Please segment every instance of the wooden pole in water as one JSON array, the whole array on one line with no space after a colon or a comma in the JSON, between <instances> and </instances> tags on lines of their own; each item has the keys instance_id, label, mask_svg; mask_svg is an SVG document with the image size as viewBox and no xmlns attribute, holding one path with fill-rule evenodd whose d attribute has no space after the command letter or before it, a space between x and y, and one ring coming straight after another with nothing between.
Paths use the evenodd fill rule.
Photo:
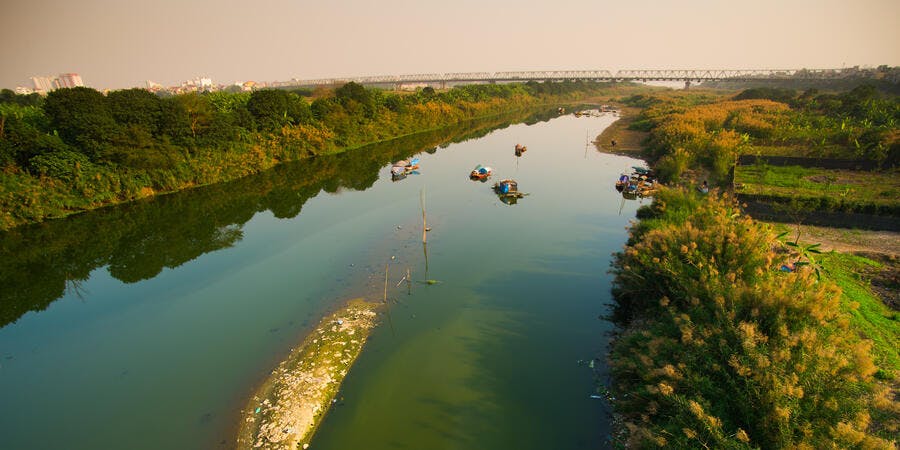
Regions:
<instances>
[{"instance_id":1,"label":"wooden pole in water","mask_svg":"<svg viewBox=\"0 0 900 450\"><path fill-rule=\"evenodd\" d=\"M420 198L422 211L423 221L423 243L427 243L427 230L426 213L424 201L424 186L420 192Z\"/></svg>"},{"instance_id":2,"label":"wooden pole in water","mask_svg":"<svg viewBox=\"0 0 900 450\"><path fill-rule=\"evenodd\" d=\"M424 185L420 193L420 197L423 219L423 250L425 258L425 275L427 280L428 270L427 243L427 229L426 213L424 201Z\"/></svg>"},{"instance_id":3,"label":"wooden pole in water","mask_svg":"<svg viewBox=\"0 0 900 450\"><path fill-rule=\"evenodd\" d=\"M386 264L385 269L385 275L384 292L383 303L387 304L387 297L388 277L389 266L390 265Z\"/></svg>"},{"instance_id":4,"label":"wooden pole in water","mask_svg":"<svg viewBox=\"0 0 900 450\"><path fill-rule=\"evenodd\" d=\"M389 303L387 301L387 294L388 274L389 266L390 265L386 264L385 269L385 275L384 296L383 301L386 306L387 310L387 314L390 327L393 336L395 336L394 328L393 327L392 320Z\"/></svg>"},{"instance_id":5,"label":"wooden pole in water","mask_svg":"<svg viewBox=\"0 0 900 450\"><path fill-rule=\"evenodd\" d=\"M408 267L407 269L406 280L407 278L408 295L411 295L411 277L410 268Z\"/></svg>"},{"instance_id":6,"label":"wooden pole in water","mask_svg":"<svg viewBox=\"0 0 900 450\"><path fill-rule=\"evenodd\" d=\"M588 148L590 144L589 135L589 130L586 130L586 137L585 152L584 157L586 160L588 152Z\"/></svg>"}]
</instances>

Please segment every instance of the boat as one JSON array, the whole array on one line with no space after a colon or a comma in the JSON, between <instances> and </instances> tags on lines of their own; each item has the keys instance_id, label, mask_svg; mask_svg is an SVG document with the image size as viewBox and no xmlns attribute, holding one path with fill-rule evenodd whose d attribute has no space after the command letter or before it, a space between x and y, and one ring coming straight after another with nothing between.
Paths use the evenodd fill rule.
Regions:
<instances>
[{"instance_id":1,"label":"boat","mask_svg":"<svg viewBox=\"0 0 900 450\"><path fill-rule=\"evenodd\" d=\"M627 198L645 197L654 195L658 191L659 185L651 170L638 167L633 167L634 171L630 176L622 173L616 181L615 186L616 190L620 192Z\"/></svg>"},{"instance_id":2,"label":"boat","mask_svg":"<svg viewBox=\"0 0 900 450\"><path fill-rule=\"evenodd\" d=\"M524 197L526 195L518 190L518 185L516 181L511 179L504 179L493 185L493 189L503 203L508 204L516 204L517 199Z\"/></svg>"},{"instance_id":3,"label":"boat","mask_svg":"<svg viewBox=\"0 0 900 450\"><path fill-rule=\"evenodd\" d=\"M504 179L496 183L495 183L493 187L495 191L499 194L504 195L514 195L518 194L518 186L516 181L511 179Z\"/></svg>"},{"instance_id":4,"label":"boat","mask_svg":"<svg viewBox=\"0 0 900 450\"><path fill-rule=\"evenodd\" d=\"M395 176L403 174L407 174L419 168L418 164L419 160L418 158L414 158L411 160L401 160L393 164L391 168L391 172L392 176Z\"/></svg>"},{"instance_id":5,"label":"boat","mask_svg":"<svg viewBox=\"0 0 900 450\"><path fill-rule=\"evenodd\" d=\"M651 177L654 175L652 170L636 166L632 166L632 168L636 174Z\"/></svg>"},{"instance_id":6,"label":"boat","mask_svg":"<svg viewBox=\"0 0 900 450\"><path fill-rule=\"evenodd\" d=\"M624 189L628 184L630 180L630 176L628 174L622 173L617 180L615 184L615 187L618 192L622 192Z\"/></svg>"},{"instance_id":7,"label":"boat","mask_svg":"<svg viewBox=\"0 0 900 450\"><path fill-rule=\"evenodd\" d=\"M478 180L483 182L487 180L492 174L492 168L478 164L470 173L470 179L474 180Z\"/></svg>"},{"instance_id":8,"label":"boat","mask_svg":"<svg viewBox=\"0 0 900 450\"><path fill-rule=\"evenodd\" d=\"M522 155L526 150L527 152L527 147L523 145L519 144L515 144L515 154L517 157L522 156Z\"/></svg>"}]
</instances>

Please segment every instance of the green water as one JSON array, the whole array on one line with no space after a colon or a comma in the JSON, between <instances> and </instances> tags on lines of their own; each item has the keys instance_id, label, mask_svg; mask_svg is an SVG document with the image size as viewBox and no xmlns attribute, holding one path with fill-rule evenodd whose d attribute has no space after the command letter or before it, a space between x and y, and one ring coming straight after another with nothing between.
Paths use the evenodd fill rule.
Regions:
<instances>
[{"instance_id":1,"label":"green water","mask_svg":"<svg viewBox=\"0 0 900 450\"><path fill-rule=\"evenodd\" d=\"M317 449L530 449L603 448L608 430L607 410L601 400L590 399L595 375L603 377L602 357L611 326L600 318L610 300L609 256L625 242L625 227L639 204L623 201L610 186L619 172L638 161L598 153L584 144L615 119L566 116L549 121L541 116L497 119L419 135L333 157L288 165L258 176L0 234L0 448L231 448L239 411L255 386L325 313L355 296L381 297L385 263L390 267L392 307L341 388L343 401L330 412L311 445ZM527 196L514 205L501 204L486 184L467 180L467 172L478 163L493 166L496 179L514 176ZM394 183L388 172L388 162L413 155L422 159L420 173ZM427 250L422 246L420 196L423 189L430 228ZM414 280L436 279L441 283L394 287L409 267ZM516 141L529 147L520 159L512 153ZM594 371L578 361L600 357Z\"/></svg>"}]
</instances>

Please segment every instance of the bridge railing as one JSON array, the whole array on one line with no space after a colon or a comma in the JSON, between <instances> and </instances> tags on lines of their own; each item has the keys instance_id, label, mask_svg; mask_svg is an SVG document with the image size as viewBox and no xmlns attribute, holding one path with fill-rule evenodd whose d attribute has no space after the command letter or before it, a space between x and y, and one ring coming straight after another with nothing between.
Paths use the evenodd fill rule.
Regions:
<instances>
[{"instance_id":1,"label":"bridge railing","mask_svg":"<svg viewBox=\"0 0 900 450\"><path fill-rule=\"evenodd\" d=\"M398 75L382 75L359 77L313 79L279 83L276 85L305 85L309 86L328 85L353 81L362 84L384 84L466 82L540 81L584 80L607 81L700 81L723 80L768 80L791 79L829 79L844 78L859 73L855 69L661 69L631 69L619 70L614 73L608 70L544 71L467 72L457 73L429 73Z\"/></svg>"}]
</instances>

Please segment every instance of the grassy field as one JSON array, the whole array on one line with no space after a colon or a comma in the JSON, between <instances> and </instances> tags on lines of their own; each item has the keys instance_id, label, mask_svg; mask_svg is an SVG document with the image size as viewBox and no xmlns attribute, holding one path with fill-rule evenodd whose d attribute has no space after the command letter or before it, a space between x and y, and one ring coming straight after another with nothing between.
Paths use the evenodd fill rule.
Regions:
<instances>
[{"instance_id":1,"label":"grassy field","mask_svg":"<svg viewBox=\"0 0 900 450\"><path fill-rule=\"evenodd\" d=\"M866 258L849 254L833 253L825 256L821 261L827 277L842 289L841 305L843 310L850 314L850 324L862 337L873 342L872 352L879 370L875 376L882 379L896 380L900 373L900 312L890 310L872 290L868 274L884 267L882 263Z\"/></svg>"},{"instance_id":2,"label":"grassy field","mask_svg":"<svg viewBox=\"0 0 900 450\"><path fill-rule=\"evenodd\" d=\"M881 172L868 172L811 168L805 168L797 166L787 166L783 167L762 165L735 166L734 180L736 193L749 194L782 196L787 198L810 197L816 198L824 196L832 197L846 203L866 203L882 205L900 205L900 173L896 170Z\"/></svg>"},{"instance_id":3,"label":"grassy field","mask_svg":"<svg viewBox=\"0 0 900 450\"><path fill-rule=\"evenodd\" d=\"M795 144L768 142L758 142L754 144L752 149L755 154L763 156L787 156L813 158L854 159L854 155L845 148L837 145L830 144L820 145Z\"/></svg>"}]
</instances>

